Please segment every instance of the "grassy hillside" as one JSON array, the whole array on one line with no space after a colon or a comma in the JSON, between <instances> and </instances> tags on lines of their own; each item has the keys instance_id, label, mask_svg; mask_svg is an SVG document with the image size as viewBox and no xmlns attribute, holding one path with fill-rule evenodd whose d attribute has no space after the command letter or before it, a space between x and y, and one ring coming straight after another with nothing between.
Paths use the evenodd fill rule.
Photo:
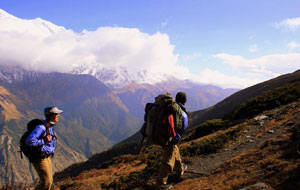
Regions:
<instances>
[{"instance_id":1,"label":"grassy hillside","mask_svg":"<svg viewBox=\"0 0 300 190\"><path fill-rule=\"evenodd\" d=\"M114 146L114 147L100 153L92 155L86 162L78 163L76 163L72 165L64 170L55 174L55 179L59 180L63 179L67 177L72 177L77 176L81 173L87 171L88 171L94 168L101 168L106 167L109 165L113 164L115 159L113 158L116 158L122 155L133 154L138 154L139 144L137 140L136 142L132 142L124 144L118 146Z\"/></svg>"},{"instance_id":2,"label":"grassy hillside","mask_svg":"<svg viewBox=\"0 0 300 190\"><path fill-rule=\"evenodd\" d=\"M232 113L225 116L225 118L232 120L245 119L251 117L260 113L266 110L272 109L291 102L295 101L300 98L300 81L296 81L294 82L288 83L286 84L271 90L269 90L260 95L250 99L236 108Z\"/></svg>"},{"instance_id":3,"label":"grassy hillside","mask_svg":"<svg viewBox=\"0 0 300 190\"><path fill-rule=\"evenodd\" d=\"M225 120L219 119L209 120L203 123L199 123L186 131L185 135L179 145L183 157L183 161L188 164L188 169L183 179L177 182L171 174L169 181L174 183L174 189L186 190L191 189L218 189L222 190L239 189L259 182L263 182L279 190L300 190L299 180L300 176L300 125L299 72L288 75L285 75L247 89L246 92L259 89L260 91L252 94L244 103L237 106L231 114L226 115ZM153 145L144 147L141 154L136 155L140 141L135 141L130 143L125 143L91 157L88 162L79 163L67 169L56 175L57 184L65 189L89 189L93 188L110 189L153 189L160 163L161 147ZM237 124L233 121L240 119L244 121ZM240 100L244 98L237 98L236 93L234 97ZM245 92L238 93L243 96ZM230 101L235 99L228 97ZM227 99L226 104L230 105Z\"/></svg>"},{"instance_id":4,"label":"grassy hillside","mask_svg":"<svg viewBox=\"0 0 300 190\"><path fill-rule=\"evenodd\" d=\"M211 121L204 125L200 125L193 130L189 131L184 141L179 145L183 156L183 161L188 164L188 169L182 180L175 183L173 188L183 190L203 188L204 189L218 189L222 190L239 189L259 182L263 182L270 186L280 190L296 190L300 188L299 178L300 176L300 128L299 130L300 122L299 116L300 110L300 100L295 102L262 112L269 117L261 121L255 119L251 119L237 125L231 125L227 123L220 125L220 121ZM132 189L136 188L145 189L153 189L160 162L161 147L151 145L144 149L141 154L137 155L132 154L115 157L108 161L91 165L95 165L82 172L78 172L75 176L61 177L56 178L57 184L65 189L88 189L101 187L101 189ZM194 132L208 125L215 129L201 137L197 136L193 136ZM170 182L174 180L171 175Z\"/></svg>"},{"instance_id":5,"label":"grassy hillside","mask_svg":"<svg viewBox=\"0 0 300 190\"><path fill-rule=\"evenodd\" d=\"M250 99L260 95L265 92L289 83L295 82L300 80L300 71L296 71L296 72L284 75L282 75L278 77L258 84L237 92L215 105L211 107L204 110L201 110L191 113L189 117L190 117L190 126L193 127L197 126L198 124L207 120L216 119L222 119L224 116L229 114L239 106L244 103Z\"/></svg>"}]
</instances>

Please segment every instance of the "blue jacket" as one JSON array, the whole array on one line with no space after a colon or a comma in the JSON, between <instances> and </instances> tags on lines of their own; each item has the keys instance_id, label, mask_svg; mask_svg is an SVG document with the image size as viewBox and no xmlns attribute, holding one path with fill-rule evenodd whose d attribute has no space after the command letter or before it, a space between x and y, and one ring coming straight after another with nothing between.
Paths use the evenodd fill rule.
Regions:
<instances>
[{"instance_id":1,"label":"blue jacket","mask_svg":"<svg viewBox=\"0 0 300 190\"><path fill-rule=\"evenodd\" d=\"M35 128L30 134L27 138L25 142L28 146L36 147L40 149L41 151L42 152L47 154L48 155L53 154L55 149L56 143L56 139L54 136L54 132L53 127L55 126L51 125L49 128L49 131L51 136L51 140L50 142L46 142L44 141L44 137L47 136L46 127L43 125L39 125L35 127Z\"/></svg>"},{"instance_id":2,"label":"blue jacket","mask_svg":"<svg viewBox=\"0 0 300 190\"><path fill-rule=\"evenodd\" d=\"M179 105L180 106L182 110L183 122L182 120L183 123L182 124L183 128L182 131L183 129L182 134L183 132L188 126L188 117L186 109L180 102Z\"/></svg>"},{"instance_id":3,"label":"blue jacket","mask_svg":"<svg viewBox=\"0 0 300 190\"><path fill-rule=\"evenodd\" d=\"M172 142L173 140L173 144L177 144L180 140L184 132L188 126L188 116L186 110L186 108L180 103L177 104L181 107L183 119L182 122L182 129L177 131L176 130L176 135L177 136L173 137Z\"/></svg>"}]
</instances>

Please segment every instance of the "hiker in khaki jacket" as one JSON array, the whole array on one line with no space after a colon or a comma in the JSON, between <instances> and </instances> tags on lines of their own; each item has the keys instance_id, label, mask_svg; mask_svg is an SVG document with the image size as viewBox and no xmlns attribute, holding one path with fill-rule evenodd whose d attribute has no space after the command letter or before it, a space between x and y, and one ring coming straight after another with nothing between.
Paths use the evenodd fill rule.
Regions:
<instances>
[{"instance_id":1,"label":"hiker in khaki jacket","mask_svg":"<svg viewBox=\"0 0 300 190\"><path fill-rule=\"evenodd\" d=\"M176 103L181 107L183 120L182 122L182 126L183 126L181 130L178 130L174 129L174 124L174 119L173 115L169 115L168 118L169 128L173 129L176 133L172 139L171 143L168 144L163 146L163 150L161 166L157 179L156 184L156 189L167 189L173 186L167 184L167 180L169 175L173 170L176 171L178 177L181 178L187 168L186 164L182 163L179 149L177 145L181 138L185 129L187 128L188 124L188 119L186 109L185 110L184 105L186 102L186 94L183 92L178 92L176 96Z\"/></svg>"}]
</instances>

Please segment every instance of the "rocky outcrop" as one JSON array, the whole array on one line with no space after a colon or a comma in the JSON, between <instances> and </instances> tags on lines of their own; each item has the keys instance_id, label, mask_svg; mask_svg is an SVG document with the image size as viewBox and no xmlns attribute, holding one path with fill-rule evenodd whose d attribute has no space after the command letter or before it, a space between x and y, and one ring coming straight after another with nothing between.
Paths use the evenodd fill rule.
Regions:
<instances>
[{"instance_id":1,"label":"rocky outcrop","mask_svg":"<svg viewBox=\"0 0 300 190\"><path fill-rule=\"evenodd\" d=\"M17 141L8 133L4 129L4 134L0 135L0 150L1 148L0 155L1 164L0 171L0 184L15 183L13 184L21 183L26 184L30 184L37 180L38 178L37 174L30 163L27 158L23 154L23 160L19 151L19 145ZM73 150L67 146L62 142L58 142L56 153L53 159L53 171L56 172L60 171L66 167L72 165L70 164L81 162L86 160L86 156L81 153L77 152Z\"/></svg>"},{"instance_id":2,"label":"rocky outcrop","mask_svg":"<svg viewBox=\"0 0 300 190\"><path fill-rule=\"evenodd\" d=\"M275 189L270 186L264 183L256 183L258 184L253 185L240 189L241 190L273 190Z\"/></svg>"}]
</instances>

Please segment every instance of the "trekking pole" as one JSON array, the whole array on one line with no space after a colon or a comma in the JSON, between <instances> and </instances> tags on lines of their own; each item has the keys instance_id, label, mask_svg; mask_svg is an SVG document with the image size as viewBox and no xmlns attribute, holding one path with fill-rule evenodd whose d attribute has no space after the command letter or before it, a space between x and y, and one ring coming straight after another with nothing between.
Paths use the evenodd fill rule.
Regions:
<instances>
[{"instance_id":1,"label":"trekking pole","mask_svg":"<svg viewBox=\"0 0 300 190\"><path fill-rule=\"evenodd\" d=\"M140 154L140 150L141 151L144 139L144 136L143 136L139 147L138 154Z\"/></svg>"},{"instance_id":2,"label":"trekking pole","mask_svg":"<svg viewBox=\"0 0 300 190\"><path fill-rule=\"evenodd\" d=\"M23 157L22 150L20 150L16 152L20 152L21 159L23 159Z\"/></svg>"},{"instance_id":3,"label":"trekking pole","mask_svg":"<svg viewBox=\"0 0 300 190\"><path fill-rule=\"evenodd\" d=\"M186 170L185 173L195 174L201 176L206 176L209 174L207 173L202 173L189 170Z\"/></svg>"}]
</instances>

